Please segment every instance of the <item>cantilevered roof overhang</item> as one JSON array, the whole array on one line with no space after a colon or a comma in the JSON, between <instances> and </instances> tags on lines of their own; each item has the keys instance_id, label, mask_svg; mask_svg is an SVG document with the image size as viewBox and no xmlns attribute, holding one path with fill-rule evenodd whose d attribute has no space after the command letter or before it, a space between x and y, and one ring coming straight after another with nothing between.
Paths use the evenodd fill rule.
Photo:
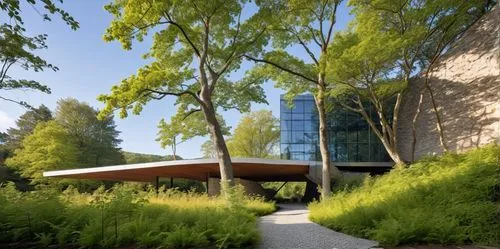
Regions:
<instances>
[{"instance_id":1,"label":"cantilevered roof overhang","mask_svg":"<svg viewBox=\"0 0 500 249\"><path fill-rule=\"evenodd\" d=\"M147 182L152 182L156 180L156 177L167 177L182 178L198 180L205 180L209 177L220 177L219 165L217 159L197 159L193 160L186 160L166 161L146 163L97 167L43 172L44 177L56 177L82 179L113 180ZM302 181L309 172L309 165L316 162L289 160L261 159L253 158L233 158L232 161L234 177L259 181Z\"/></svg>"}]
</instances>

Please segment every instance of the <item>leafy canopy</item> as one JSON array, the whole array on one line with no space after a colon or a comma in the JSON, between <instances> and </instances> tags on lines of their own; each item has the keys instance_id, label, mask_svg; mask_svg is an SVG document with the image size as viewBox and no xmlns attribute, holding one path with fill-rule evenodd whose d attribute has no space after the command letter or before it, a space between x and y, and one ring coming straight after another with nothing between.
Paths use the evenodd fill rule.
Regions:
<instances>
[{"instance_id":1,"label":"leafy canopy","mask_svg":"<svg viewBox=\"0 0 500 249\"><path fill-rule=\"evenodd\" d=\"M118 137L120 133L117 129L112 116L107 116L101 120L97 119L98 110L93 108L85 102L81 102L72 98L68 98L59 100L55 116L55 120L74 138L81 153L79 160L83 167L91 167L107 165L119 164L124 162L120 149L118 146L121 141Z\"/></svg>"},{"instance_id":2,"label":"leafy canopy","mask_svg":"<svg viewBox=\"0 0 500 249\"><path fill-rule=\"evenodd\" d=\"M14 156L6 160L6 165L20 172L23 177L31 179L34 184L47 182L48 180L42 176L42 172L49 170L55 170L81 166L78 160L80 154L75 137L71 136L62 126L55 121L42 122L34 129L33 133L25 138L22 142L22 147L16 150Z\"/></svg>"},{"instance_id":3,"label":"leafy canopy","mask_svg":"<svg viewBox=\"0 0 500 249\"><path fill-rule=\"evenodd\" d=\"M39 107L28 110L16 120L16 128L9 128L6 135L5 142L7 146L13 150L20 147L21 142L24 138L32 133L38 123L48 121L53 119L51 110L44 105L40 105Z\"/></svg>"},{"instance_id":4,"label":"leafy canopy","mask_svg":"<svg viewBox=\"0 0 500 249\"><path fill-rule=\"evenodd\" d=\"M16 0L8 0L4 1L0 1L0 15L7 17L0 24L0 90L31 89L40 91L46 93L51 93L50 88L43 84L37 81L25 79L17 79L12 77L7 73L12 66L17 66L25 70L32 70L36 72L42 71L46 69L57 71L58 68L37 55L37 50L43 49L47 48L46 42L47 34L42 34L31 36L27 34L22 14L26 8L30 7L41 16L44 21L51 21L51 16L56 15L60 16L74 31L79 27L78 22L70 15L65 11L57 6L54 0L28 0L24 1ZM26 107L32 107L26 102L13 100L0 95L0 99L16 103Z\"/></svg>"},{"instance_id":5,"label":"leafy canopy","mask_svg":"<svg viewBox=\"0 0 500 249\"><path fill-rule=\"evenodd\" d=\"M143 41L147 34L152 33L153 44L149 52L144 55L151 63L139 69L137 73L123 80L120 84L113 87L110 94L100 95L98 99L106 104L101 114L106 115L119 108L121 118L126 117L130 110L135 114L139 114L145 104L152 100L158 100L170 95L177 97L178 113L191 113L200 109L203 101L211 100L215 109L220 108L224 110L235 109L242 111L249 111L250 101L265 103L264 93L258 82L248 81L233 81L229 79L228 74L239 69L243 53L257 53L266 43L264 37L265 25L263 25L266 15L258 11L246 18L241 17L247 1L193 1L188 3L184 1L159 1L129 0L110 3L105 7L114 17L104 36L105 41L119 40L125 50L131 49L133 40ZM200 95L201 88L208 89L205 96Z\"/></svg>"},{"instance_id":6,"label":"leafy canopy","mask_svg":"<svg viewBox=\"0 0 500 249\"><path fill-rule=\"evenodd\" d=\"M198 136L206 136L210 132L204 120L203 114L200 111L189 115L184 113L182 109L175 115L171 118L170 122L165 121L165 119L161 119L158 126L159 129L156 141L160 142L161 147L164 148L170 147L176 157L176 146ZM222 117L219 114L217 118L219 121L224 135L229 135L229 131L230 127L227 127Z\"/></svg>"},{"instance_id":7,"label":"leafy canopy","mask_svg":"<svg viewBox=\"0 0 500 249\"><path fill-rule=\"evenodd\" d=\"M336 22L336 13L341 0L325 1L321 0L315 1L295 0L291 1L283 0L276 0L272 1L258 1L259 6L273 13L269 28L272 32L272 47L262 54L260 59L251 56L255 62L261 62L254 69L250 77L274 80L276 86L286 91L285 97L290 102L296 96L305 92L317 93L318 84L326 88L329 82L320 82L319 76L325 72L325 64L324 57L333 35L333 27ZM299 57L289 49L304 51L305 56Z\"/></svg>"},{"instance_id":8,"label":"leafy canopy","mask_svg":"<svg viewBox=\"0 0 500 249\"><path fill-rule=\"evenodd\" d=\"M279 125L279 120L273 116L271 111L261 110L260 111L252 112L244 116L239 122L232 137L228 139L228 148L231 156L240 157L267 158L276 157L277 146L279 143L280 134Z\"/></svg>"},{"instance_id":9,"label":"leafy canopy","mask_svg":"<svg viewBox=\"0 0 500 249\"><path fill-rule=\"evenodd\" d=\"M35 118L36 126L30 133L24 134L19 147L14 151L14 155L6 161L6 165L20 172L21 176L31 179L33 184L44 183L52 181L42 177L43 171L51 170L101 166L106 165L120 164L124 162L123 156L117 146L120 141L118 137L119 133L116 129L112 115L103 120L98 120L96 116L98 112L87 104L69 98L60 100L53 120L41 121ZM34 111L28 111L21 120L23 125L23 131L29 127L31 120Z\"/></svg>"}]
</instances>

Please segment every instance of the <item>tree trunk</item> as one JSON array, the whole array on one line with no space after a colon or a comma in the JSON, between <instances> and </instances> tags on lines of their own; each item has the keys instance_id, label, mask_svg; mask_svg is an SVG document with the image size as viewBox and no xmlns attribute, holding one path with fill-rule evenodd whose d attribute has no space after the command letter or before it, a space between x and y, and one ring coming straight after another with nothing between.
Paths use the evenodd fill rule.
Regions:
<instances>
[{"instance_id":1,"label":"tree trunk","mask_svg":"<svg viewBox=\"0 0 500 249\"><path fill-rule=\"evenodd\" d=\"M377 112L379 112L379 117L381 121L382 130L381 132L371 117L367 114L361 101L359 100L357 103L360 109L358 111L368 123L371 128L380 140L384 147L387 152L396 165L405 165L405 162L401 158L399 153L393 142L394 140L393 136L397 133L393 131L391 133L392 127L386 122L381 120L383 119L385 120L385 117L380 112L377 107Z\"/></svg>"},{"instance_id":2,"label":"tree trunk","mask_svg":"<svg viewBox=\"0 0 500 249\"><path fill-rule=\"evenodd\" d=\"M176 137L174 137L173 140L173 142L171 146L172 152L173 161L174 160L176 160L176 145L177 147Z\"/></svg>"},{"instance_id":3,"label":"tree trunk","mask_svg":"<svg viewBox=\"0 0 500 249\"><path fill-rule=\"evenodd\" d=\"M316 106L318 111L319 117L319 131L320 149L322 160L322 189L321 194L323 200L327 198L331 195L331 185L330 166L331 162L330 157L330 152L328 148L328 133L326 117L326 112L324 90L325 90L323 84L318 84L318 92L315 98ZM322 82L323 77L318 77Z\"/></svg>"},{"instance_id":4,"label":"tree trunk","mask_svg":"<svg viewBox=\"0 0 500 249\"><path fill-rule=\"evenodd\" d=\"M423 91L421 91L419 101L417 107L414 117L412 121L412 132L413 140L412 138L411 157L411 161L413 162L415 158L416 144L417 140L416 127L416 123L421 112L422 105L423 103L424 95Z\"/></svg>"},{"instance_id":5,"label":"tree trunk","mask_svg":"<svg viewBox=\"0 0 500 249\"><path fill-rule=\"evenodd\" d=\"M433 110L434 113L436 118L436 127L438 132L441 148L442 146L443 151L447 152L448 151L448 147L445 141L444 136L444 132L442 123L438 108L437 109L437 104L435 100L432 88L431 89L429 81L431 66L432 68L432 64L430 64L425 76L425 88L428 90Z\"/></svg>"},{"instance_id":6,"label":"tree trunk","mask_svg":"<svg viewBox=\"0 0 500 249\"><path fill-rule=\"evenodd\" d=\"M220 125L216 117L215 111L212 104L210 100L204 100L204 106L202 106L202 109L211 134L215 149L216 158L218 159L221 179L221 187L222 193L226 193L226 188L234 186L234 180L232 164L231 159L223 135Z\"/></svg>"}]
</instances>

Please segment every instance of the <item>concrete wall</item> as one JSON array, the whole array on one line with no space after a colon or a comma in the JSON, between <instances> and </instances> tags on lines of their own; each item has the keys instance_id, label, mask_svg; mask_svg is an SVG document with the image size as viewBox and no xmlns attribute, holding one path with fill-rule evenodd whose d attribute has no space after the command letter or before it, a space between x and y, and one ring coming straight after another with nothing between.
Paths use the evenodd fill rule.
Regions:
<instances>
[{"instance_id":1,"label":"concrete wall","mask_svg":"<svg viewBox=\"0 0 500 249\"><path fill-rule=\"evenodd\" d=\"M499 47L500 39L500 9L498 5L493 10L472 26L456 44L442 58L432 73L430 83L443 121L445 140L450 150L462 151L490 143L500 141L500 51ZM437 132L435 119L428 92L425 92L423 108L417 123L417 140L415 158L417 159L425 155L442 153ZM419 99L420 90L423 86L423 79L417 79L411 85L401 109L400 124L398 131L400 151L404 160L410 161L411 157L412 138L412 121Z\"/></svg>"}]
</instances>

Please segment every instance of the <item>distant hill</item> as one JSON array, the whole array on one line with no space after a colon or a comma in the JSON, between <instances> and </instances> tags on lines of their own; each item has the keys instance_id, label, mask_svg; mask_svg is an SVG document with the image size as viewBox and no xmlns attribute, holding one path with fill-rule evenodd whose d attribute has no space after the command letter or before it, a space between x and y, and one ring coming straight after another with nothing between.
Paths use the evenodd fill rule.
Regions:
<instances>
[{"instance_id":1,"label":"distant hill","mask_svg":"<svg viewBox=\"0 0 500 249\"><path fill-rule=\"evenodd\" d=\"M125 157L126 164L143 163L152 162L173 160L173 156L169 155L164 156L152 154L146 154L130 152L123 151L124 159ZM182 160L183 158L179 156L175 156L177 160Z\"/></svg>"}]
</instances>

